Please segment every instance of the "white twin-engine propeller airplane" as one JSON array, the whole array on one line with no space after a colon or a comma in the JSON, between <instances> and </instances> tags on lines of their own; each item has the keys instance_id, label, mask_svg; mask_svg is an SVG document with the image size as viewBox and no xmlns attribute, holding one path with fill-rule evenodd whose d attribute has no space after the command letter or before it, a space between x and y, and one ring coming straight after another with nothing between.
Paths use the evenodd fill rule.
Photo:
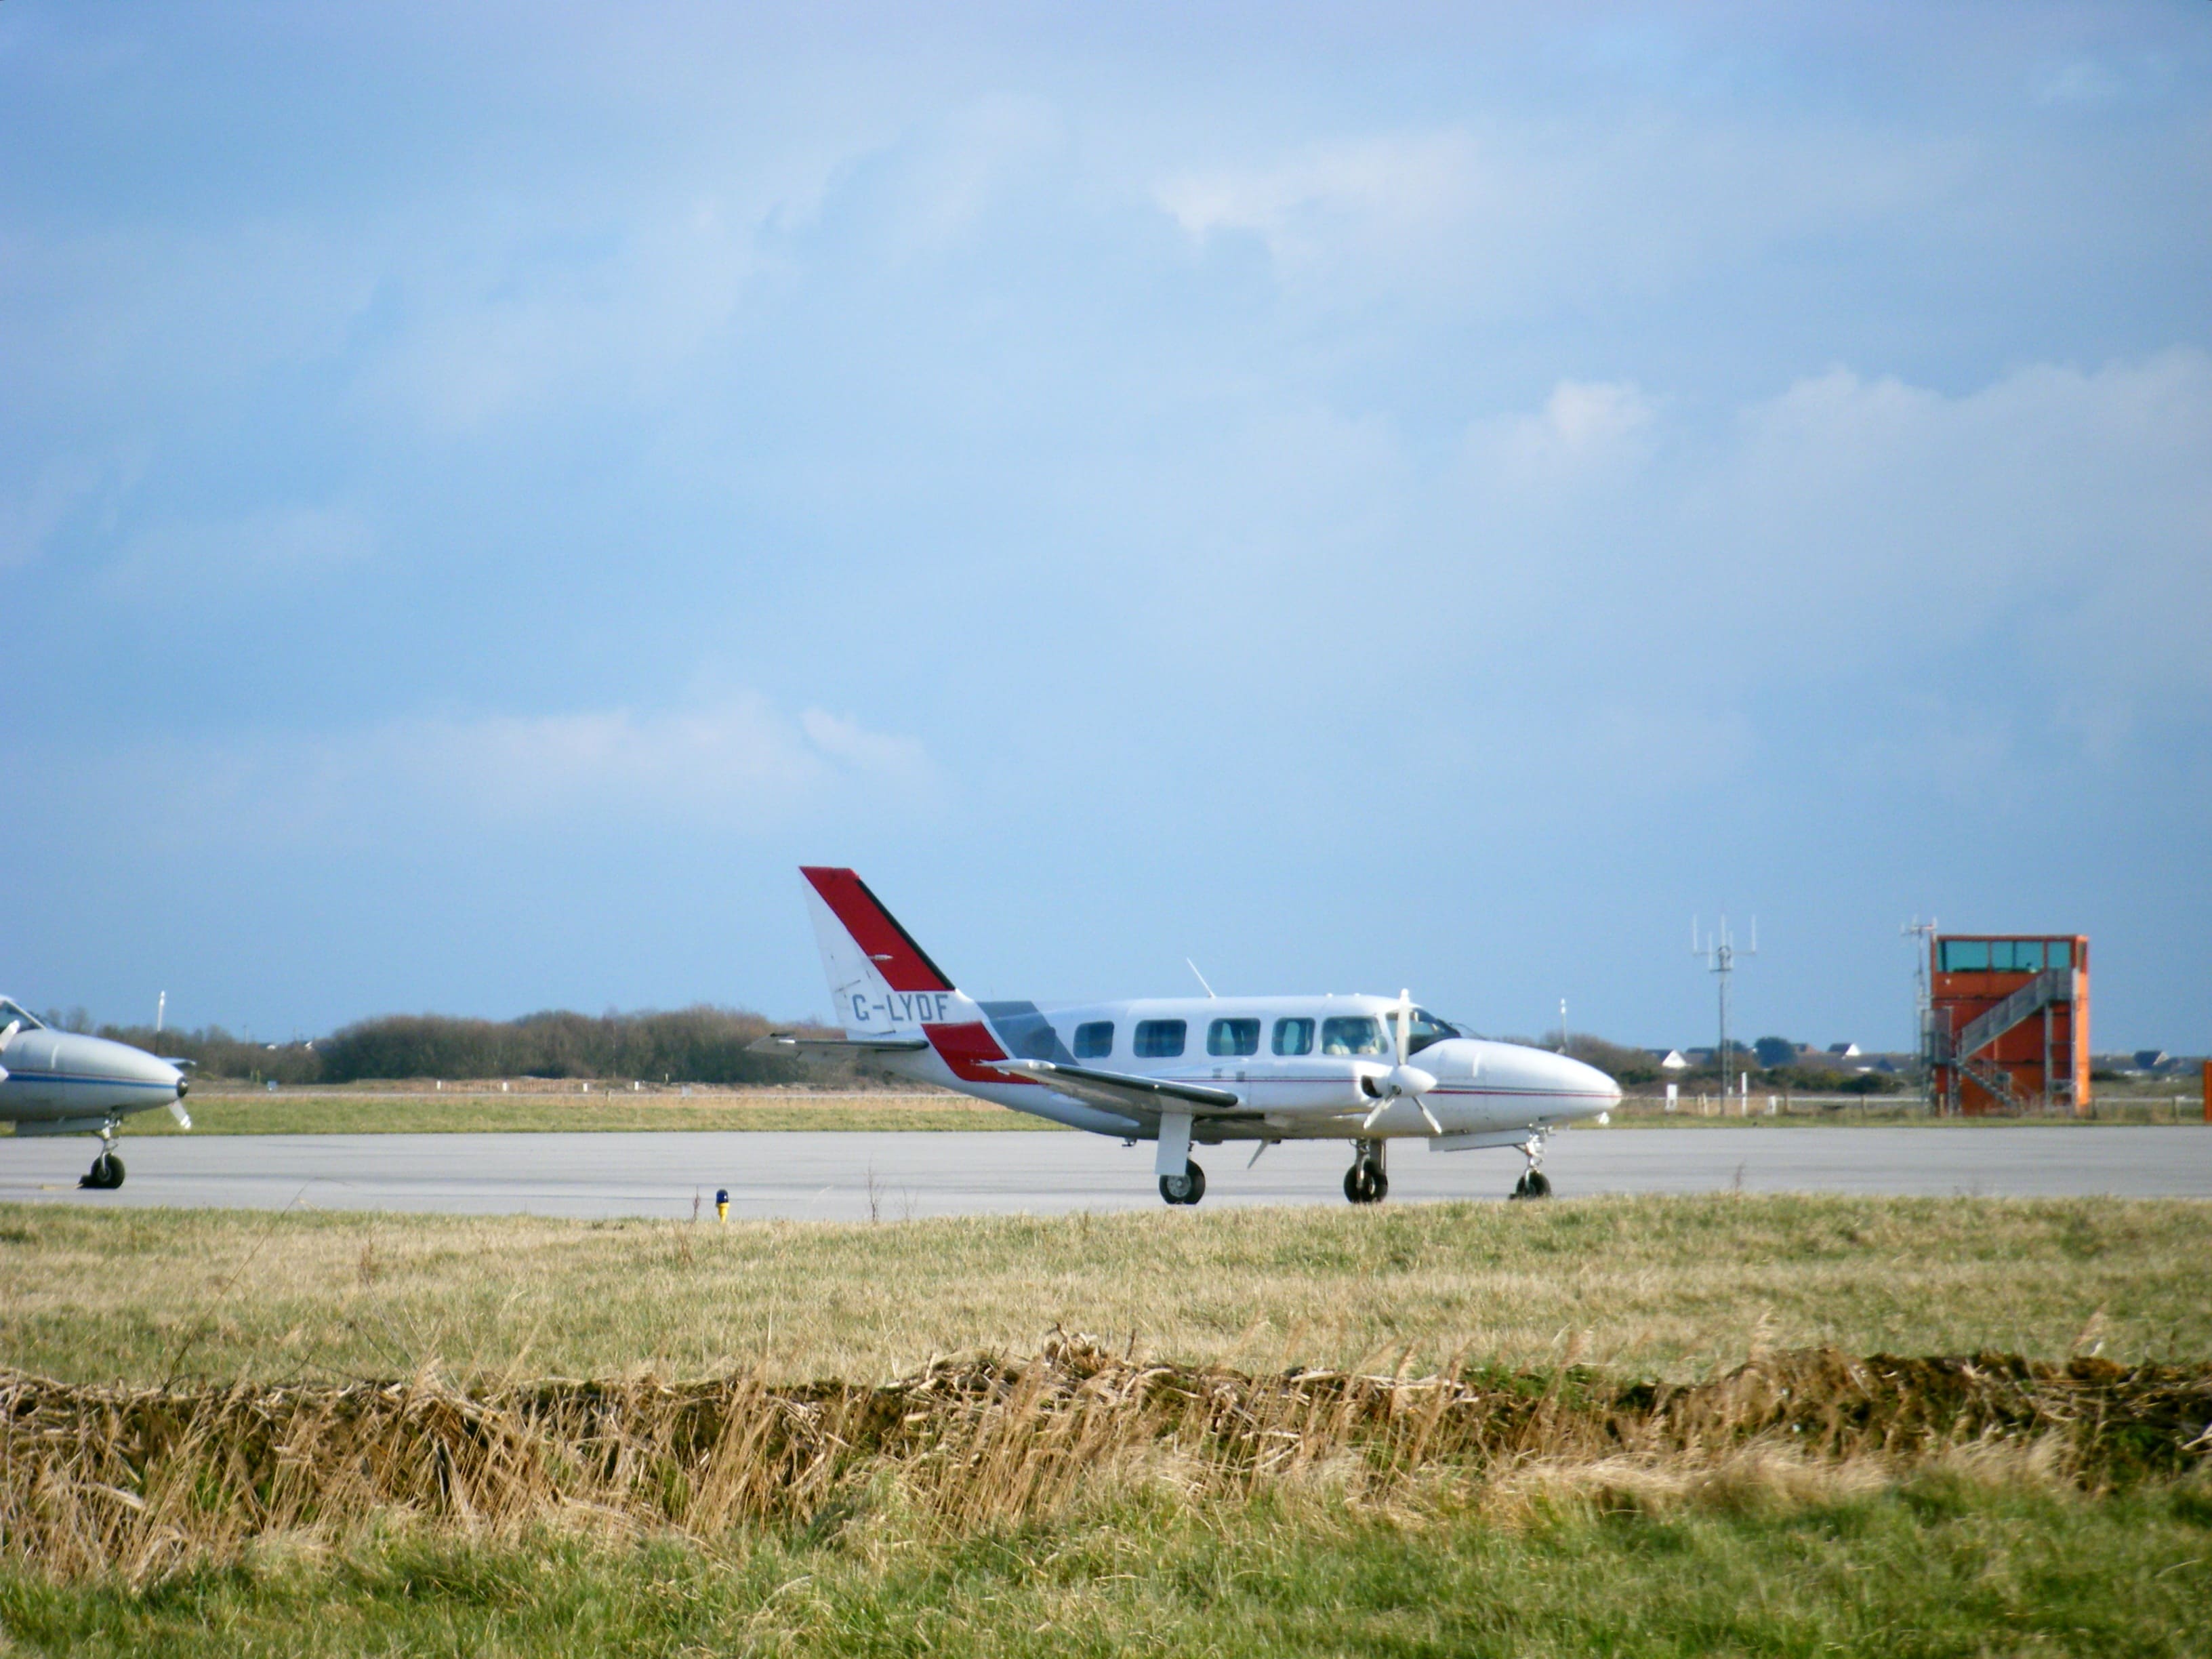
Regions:
<instances>
[{"instance_id":1,"label":"white twin-engine propeller airplane","mask_svg":"<svg viewBox=\"0 0 2212 1659\"><path fill-rule=\"evenodd\" d=\"M807 896L844 1039L769 1036L755 1048L807 1055L863 1054L894 1072L1123 1141L1156 1140L1159 1193L1170 1205L1196 1205L1205 1194L1206 1176L1188 1154L1192 1143L1258 1142L1252 1161L1280 1139L1348 1138L1355 1152L1343 1188L1353 1204L1378 1203L1388 1193L1384 1152L1389 1139L1424 1135L1434 1151L1516 1147L1528 1161L1513 1196L1547 1197L1551 1187L1540 1167L1546 1138L1565 1122L1603 1115L1621 1097L1615 1081L1594 1067L1555 1053L1474 1038L1401 996L1395 1000L1362 995L1156 999L1042 1009L1031 1002L976 1002L962 994L851 869L804 867Z\"/></svg>"},{"instance_id":2,"label":"white twin-engine propeller airplane","mask_svg":"<svg viewBox=\"0 0 2212 1659\"><path fill-rule=\"evenodd\" d=\"M191 1122L181 1102L189 1087L179 1065L123 1042L49 1028L17 1003L0 996L0 1121L11 1121L16 1136L91 1133L100 1137L102 1148L80 1186L95 1188L119 1188L125 1179L124 1164L112 1150L123 1117L163 1105L188 1130Z\"/></svg>"}]
</instances>

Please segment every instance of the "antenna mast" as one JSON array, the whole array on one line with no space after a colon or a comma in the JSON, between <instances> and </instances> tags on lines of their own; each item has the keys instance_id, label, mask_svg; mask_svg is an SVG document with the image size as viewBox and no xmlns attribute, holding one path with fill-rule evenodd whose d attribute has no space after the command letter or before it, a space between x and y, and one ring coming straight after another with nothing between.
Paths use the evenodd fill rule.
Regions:
<instances>
[{"instance_id":1,"label":"antenna mast","mask_svg":"<svg viewBox=\"0 0 2212 1659\"><path fill-rule=\"evenodd\" d=\"M1900 935L1917 941L1915 967L1915 1023L1919 1073L1923 1103L1934 1108L1933 1027L1932 1000L1929 982L1931 942L1937 930L1937 921L1932 916L1923 924L1916 915L1911 922L1900 927Z\"/></svg>"},{"instance_id":2,"label":"antenna mast","mask_svg":"<svg viewBox=\"0 0 2212 1659\"><path fill-rule=\"evenodd\" d=\"M1719 921L1717 932L1706 936L1701 945L1697 919L1693 916L1692 954L1703 957L1717 980L1718 1035L1716 1056L1719 1072L1720 1092L1724 1103L1729 1087L1730 1041L1729 1032L1731 978L1737 955L1754 956L1758 953L1755 916L1752 927L1751 946L1739 953L1723 913Z\"/></svg>"}]
</instances>

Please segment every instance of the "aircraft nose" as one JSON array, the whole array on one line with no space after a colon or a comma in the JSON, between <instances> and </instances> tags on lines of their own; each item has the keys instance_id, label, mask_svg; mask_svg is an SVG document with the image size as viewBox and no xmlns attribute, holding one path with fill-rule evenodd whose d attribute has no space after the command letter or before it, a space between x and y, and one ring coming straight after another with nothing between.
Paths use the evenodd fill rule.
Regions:
<instances>
[{"instance_id":1,"label":"aircraft nose","mask_svg":"<svg viewBox=\"0 0 2212 1659\"><path fill-rule=\"evenodd\" d=\"M1557 1056L1562 1086L1576 1097L1578 1108L1592 1115L1610 1110L1623 1097L1618 1081L1597 1067L1565 1056Z\"/></svg>"}]
</instances>

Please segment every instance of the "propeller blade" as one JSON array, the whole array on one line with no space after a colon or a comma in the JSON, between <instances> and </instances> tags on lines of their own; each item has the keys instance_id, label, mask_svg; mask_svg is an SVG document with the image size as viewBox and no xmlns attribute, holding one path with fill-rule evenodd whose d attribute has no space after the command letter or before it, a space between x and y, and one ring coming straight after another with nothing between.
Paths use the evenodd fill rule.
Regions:
<instances>
[{"instance_id":1,"label":"propeller blade","mask_svg":"<svg viewBox=\"0 0 2212 1659\"><path fill-rule=\"evenodd\" d=\"M1411 1005L1409 989L1401 988L1395 1019L1396 1048L1396 1063L1400 1067L1406 1065Z\"/></svg>"},{"instance_id":2,"label":"propeller blade","mask_svg":"<svg viewBox=\"0 0 2212 1659\"><path fill-rule=\"evenodd\" d=\"M167 1110L181 1128L189 1130L193 1127L189 1115L180 1101L173 1101L167 1103Z\"/></svg>"},{"instance_id":3,"label":"propeller blade","mask_svg":"<svg viewBox=\"0 0 2212 1659\"><path fill-rule=\"evenodd\" d=\"M1432 1134L1441 1136L1444 1132L1441 1124L1431 1111L1421 1096L1416 1095L1414 1098L1417 1107Z\"/></svg>"},{"instance_id":4,"label":"propeller blade","mask_svg":"<svg viewBox=\"0 0 2212 1659\"><path fill-rule=\"evenodd\" d=\"M1395 1097L1386 1097L1373 1108L1363 1121L1361 1127L1363 1134L1369 1131L1394 1102Z\"/></svg>"}]
</instances>

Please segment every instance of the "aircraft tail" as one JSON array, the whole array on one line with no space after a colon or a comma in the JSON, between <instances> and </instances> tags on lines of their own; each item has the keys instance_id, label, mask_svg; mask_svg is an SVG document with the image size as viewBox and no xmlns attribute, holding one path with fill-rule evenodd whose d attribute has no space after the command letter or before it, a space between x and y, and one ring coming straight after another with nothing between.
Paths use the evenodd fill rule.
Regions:
<instances>
[{"instance_id":1,"label":"aircraft tail","mask_svg":"<svg viewBox=\"0 0 2212 1659\"><path fill-rule=\"evenodd\" d=\"M850 1036L877 1035L945 1022L950 1006L960 999L951 980L896 920L854 870L805 866L800 870L808 887L808 901L838 1021Z\"/></svg>"}]
</instances>

